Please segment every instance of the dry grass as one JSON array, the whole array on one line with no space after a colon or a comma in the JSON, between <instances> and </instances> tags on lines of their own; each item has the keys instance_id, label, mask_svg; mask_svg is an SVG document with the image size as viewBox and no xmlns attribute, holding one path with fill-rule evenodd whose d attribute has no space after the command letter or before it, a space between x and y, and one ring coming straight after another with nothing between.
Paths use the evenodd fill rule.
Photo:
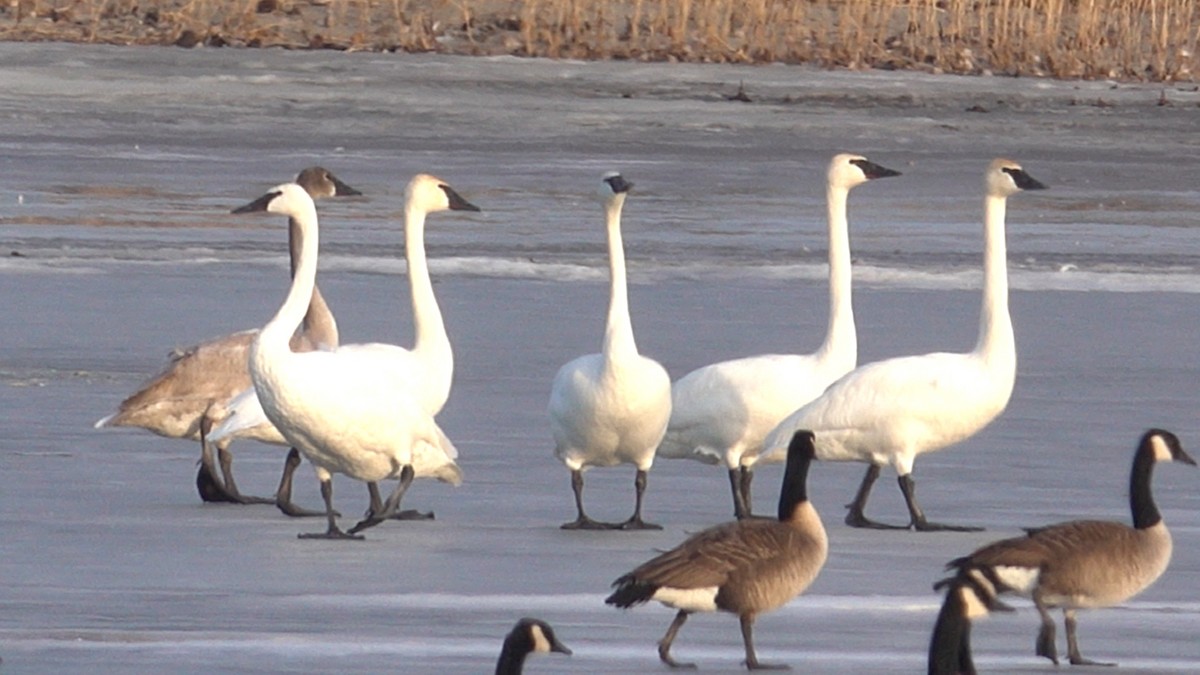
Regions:
<instances>
[{"instance_id":1,"label":"dry grass","mask_svg":"<svg viewBox=\"0 0 1200 675\"><path fill-rule=\"evenodd\" d=\"M558 58L661 60L758 63L767 62L812 63L829 67L918 69L945 72L1168 81L1193 79L1200 20L1200 3L1190 0L391 0L10 0L0 10L0 40L72 40L113 43L261 46L371 50L435 51L471 54L512 54Z\"/></svg>"}]
</instances>

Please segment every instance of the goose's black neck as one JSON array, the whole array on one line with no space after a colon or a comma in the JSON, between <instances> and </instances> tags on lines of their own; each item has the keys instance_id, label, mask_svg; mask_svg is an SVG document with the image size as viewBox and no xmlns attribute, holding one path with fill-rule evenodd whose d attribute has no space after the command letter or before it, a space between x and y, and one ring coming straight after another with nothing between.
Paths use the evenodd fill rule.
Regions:
<instances>
[{"instance_id":1,"label":"goose's black neck","mask_svg":"<svg viewBox=\"0 0 1200 675\"><path fill-rule=\"evenodd\" d=\"M962 594L965 590L955 583L949 589L944 603L939 613L934 629L929 651L928 666L928 675L976 675L970 648L970 636L971 624L966 615L966 609Z\"/></svg>"},{"instance_id":2,"label":"goose's black neck","mask_svg":"<svg viewBox=\"0 0 1200 675\"><path fill-rule=\"evenodd\" d=\"M791 520L796 507L807 500L807 476L815 451L815 437L811 431L797 431L789 444L786 466L778 506L778 520L783 521Z\"/></svg>"},{"instance_id":3,"label":"goose's black neck","mask_svg":"<svg viewBox=\"0 0 1200 675\"><path fill-rule=\"evenodd\" d=\"M1130 500L1133 524L1136 529L1144 529L1155 526L1163 520L1153 498L1151 484L1152 474L1156 459L1153 451L1149 445L1143 445L1135 455L1130 480Z\"/></svg>"},{"instance_id":4,"label":"goose's black neck","mask_svg":"<svg viewBox=\"0 0 1200 675\"><path fill-rule=\"evenodd\" d=\"M519 634L510 634L505 641L496 666L495 675L519 675L522 671L526 657L533 647L526 635L523 641Z\"/></svg>"}]
</instances>

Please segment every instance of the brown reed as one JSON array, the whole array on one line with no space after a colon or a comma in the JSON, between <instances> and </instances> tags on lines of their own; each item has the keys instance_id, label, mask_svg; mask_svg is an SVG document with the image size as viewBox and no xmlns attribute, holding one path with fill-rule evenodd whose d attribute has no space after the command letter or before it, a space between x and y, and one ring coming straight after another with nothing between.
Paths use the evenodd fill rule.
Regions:
<instances>
[{"instance_id":1,"label":"brown reed","mask_svg":"<svg viewBox=\"0 0 1200 675\"><path fill-rule=\"evenodd\" d=\"M236 0L11 0L0 8L0 40L70 40L113 43L309 47L486 54L507 53L538 57L756 63L775 62L816 64L826 67L916 69L937 72L1165 81L1193 79L1200 28L1200 3L1191 0Z\"/></svg>"}]
</instances>

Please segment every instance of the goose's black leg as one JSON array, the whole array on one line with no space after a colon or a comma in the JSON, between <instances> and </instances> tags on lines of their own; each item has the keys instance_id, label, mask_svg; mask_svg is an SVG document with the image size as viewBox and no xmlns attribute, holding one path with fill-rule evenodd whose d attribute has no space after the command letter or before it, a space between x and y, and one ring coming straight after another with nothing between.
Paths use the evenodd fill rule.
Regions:
<instances>
[{"instance_id":1,"label":"goose's black leg","mask_svg":"<svg viewBox=\"0 0 1200 675\"><path fill-rule=\"evenodd\" d=\"M639 469L636 474L635 479L635 510L631 518L618 526L622 530L661 530L663 526L643 521L641 513L643 504L644 494L647 483L647 471Z\"/></svg>"},{"instance_id":2,"label":"goose's black leg","mask_svg":"<svg viewBox=\"0 0 1200 675\"><path fill-rule=\"evenodd\" d=\"M880 529L907 529L907 526L890 525L868 519L864 513L865 506L868 500L873 485L880 475L881 467L873 463L869 465L854 499L848 506L849 511L845 518L845 523L849 526L857 528Z\"/></svg>"},{"instance_id":3,"label":"goose's black leg","mask_svg":"<svg viewBox=\"0 0 1200 675\"><path fill-rule=\"evenodd\" d=\"M945 531L968 532L983 531L982 527L948 525L928 521L916 501L915 496L915 484L910 473L899 477L899 484L910 512L911 521L910 526L917 531Z\"/></svg>"},{"instance_id":4,"label":"goose's black leg","mask_svg":"<svg viewBox=\"0 0 1200 675\"><path fill-rule=\"evenodd\" d=\"M561 529L573 530L578 529L594 530L613 529L612 524L593 520L584 513L582 495L584 482L582 470L576 469L571 471L571 481L578 513L577 520L562 525Z\"/></svg>"},{"instance_id":5,"label":"goose's black leg","mask_svg":"<svg viewBox=\"0 0 1200 675\"><path fill-rule=\"evenodd\" d=\"M771 664L763 663L758 661L753 643L752 631L755 618L755 614L746 614L740 616L740 620L746 656L745 664L749 670L755 670L767 669L772 670L788 670L791 668L786 664Z\"/></svg>"},{"instance_id":6,"label":"goose's black leg","mask_svg":"<svg viewBox=\"0 0 1200 675\"><path fill-rule=\"evenodd\" d=\"M686 610L680 610L671 624L663 638L659 641L658 650L661 661L672 668L681 668L692 669L696 668L696 664L692 663L683 663L675 661L670 654L670 649L675 638L678 632L687 619L689 614Z\"/></svg>"},{"instance_id":7,"label":"goose's black leg","mask_svg":"<svg viewBox=\"0 0 1200 675\"><path fill-rule=\"evenodd\" d=\"M355 535L353 531L349 533L343 532L336 524L336 512L332 505L332 479L321 480L321 493L326 505L326 515L328 523L327 531L323 533L300 533L297 538L306 539L345 539L362 540L362 536Z\"/></svg>"},{"instance_id":8,"label":"goose's black leg","mask_svg":"<svg viewBox=\"0 0 1200 675\"><path fill-rule=\"evenodd\" d=\"M1035 646L1036 655L1044 657L1052 661L1055 665L1059 664L1055 641L1055 626L1052 618L1048 610L1039 596L1035 593L1033 600L1041 618L1041 624Z\"/></svg>"},{"instance_id":9,"label":"goose's black leg","mask_svg":"<svg viewBox=\"0 0 1200 675\"><path fill-rule=\"evenodd\" d=\"M1073 665L1110 666L1110 667L1118 665L1112 662L1099 662L1084 658L1080 653L1076 633L1076 610L1064 609L1064 621L1067 639L1069 661Z\"/></svg>"}]
</instances>

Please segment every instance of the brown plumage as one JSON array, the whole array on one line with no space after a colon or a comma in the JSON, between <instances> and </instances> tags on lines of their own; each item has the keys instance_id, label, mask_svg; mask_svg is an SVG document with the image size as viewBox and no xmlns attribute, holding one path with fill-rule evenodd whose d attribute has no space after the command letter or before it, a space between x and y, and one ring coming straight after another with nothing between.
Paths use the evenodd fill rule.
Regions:
<instances>
[{"instance_id":1,"label":"brown plumage","mask_svg":"<svg viewBox=\"0 0 1200 675\"><path fill-rule=\"evenodd\" d=\"M653 599L680 610L658 647L661 660L674 668L692 665L676 663L670 654L671 644L690 612L723 610L740 616L747 664L750 669L770 667L757 661L752 639L752 626L757 614L781 607L809 586L822 568L827 554L827 536L816 510L807 499L806 478L813 455L813 434L800 430L791 441L779 504L778 520L750 519L726 523L702 531L614 581L615 590L605 602L626 609Z\"/></svg>"},{"instance_id":2,"label":"brown plumage","mask_svg":"<svg viewBox=\"0 0 1200 675\"><path fill-rule=\"evenodd\" d=\"M204 501L228 501L240 503L274 503L274 499L251 498L241 495L232 476L232 456L228 451L228 441L216 444L224 481L219 483L210 449L203 437L219 419L213 417L231 397L252 386L247 366L250 345L258 331L248 330L209 340L186 349L172 351L168 365L163 370L120 404L117 412L96 422L95 427L140 427L165 437L201 441L202 461L197 480L198 491ZM319 290L314 289L303 329L291 340L294 351L310 351L320 346L336 346L338 342L337 324ZM314 198L362 194L321 167L311 167L299 173L295 180ZM292 250L293 268L298 251Z\"/></svg>"},{"instance_id":3,"label":"brown plumage","mask_svg":"<svg viewBox=\"0 0 1200 675\"><path fill-rule=\"evenodd\" d=\"M968 582L981 591L980 598L1007 592L1031 597L1043 620L1036 644L1036 654L1058 663L1054 624L1048 610L1062 607L1071 664L1095 664L1081 656L1076 635L1076 610L1085 608L1106 607L1124 602L1150 586L1168 567L1172 551L1172 539L1152 498L1151 481L1153 466L1159 461L1177 461L1195 466L1195 461L1183 450L1175 434L1159 429L1145 431L1134 456L1130 482L1131 526L1113 521L1080 520L1027 530L1027 535L994 542L949 563L946 568L958 571L955 577L941 581L934 588L955 588Z\"/></svg>"}]
</instances>

